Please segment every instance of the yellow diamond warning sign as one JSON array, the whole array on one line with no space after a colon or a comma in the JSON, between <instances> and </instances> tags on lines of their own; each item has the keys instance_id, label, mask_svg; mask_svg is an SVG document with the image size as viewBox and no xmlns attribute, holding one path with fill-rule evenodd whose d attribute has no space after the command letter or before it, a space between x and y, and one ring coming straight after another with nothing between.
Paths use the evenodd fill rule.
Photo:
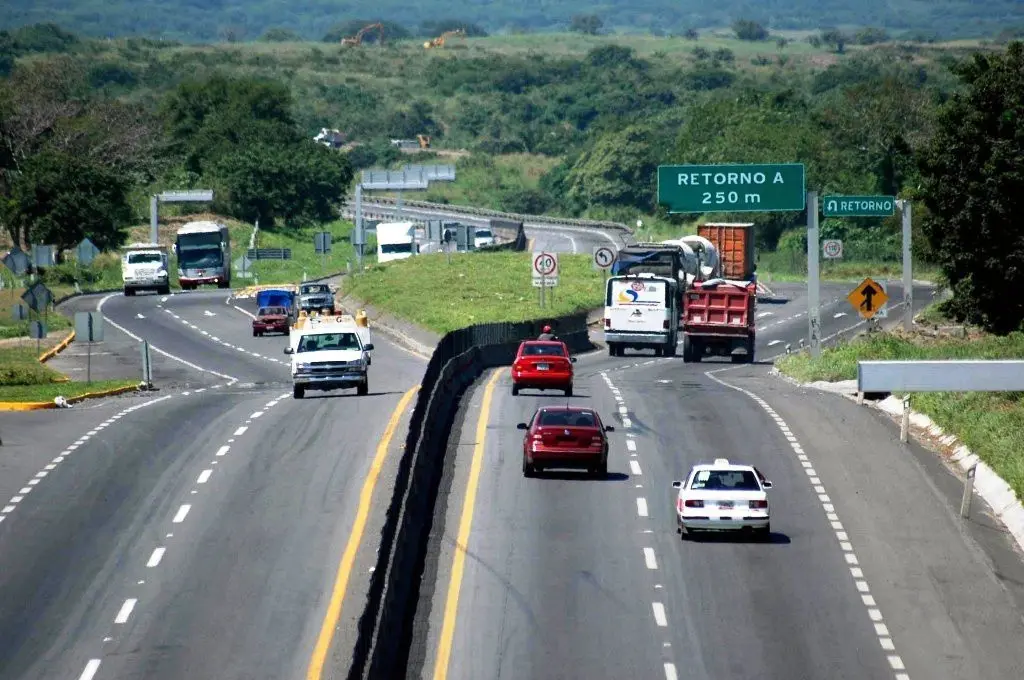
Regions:
<instances>
[{"instance_id":1,"label":"yellow diamond warning sign","mask_svg":"<svg viewBox=\"0 0 1024 680\"><path fill-rule=\"evenodd\" d=\"M847 297L854 309L865 319L871 319L883 308L888 299L884 287L868 277L863 280Z\"/></svg>"}]
</instances>

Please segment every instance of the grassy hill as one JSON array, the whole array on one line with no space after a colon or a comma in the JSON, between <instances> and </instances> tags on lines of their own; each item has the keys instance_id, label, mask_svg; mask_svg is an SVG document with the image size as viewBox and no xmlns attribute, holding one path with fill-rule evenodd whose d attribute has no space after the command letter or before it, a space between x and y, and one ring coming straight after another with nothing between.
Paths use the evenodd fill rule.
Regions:
<instances>
[{"instance_id":1,"label":"grassy hill","mask_svg":"<svg viewBox=\"0 0 1024 680\"><path fill-rule=\"evenodd\" d=\"M443 17L478 24L493 32L520 32L564 30L575 15L595 15L602 20L605 32L636 31L666 34L681 33L687 29L730 25L735 19L748 18L780 30L815 30L825 26L880 26L897 31L911 31L946 36L990 36L1008 27L1024 25L1024 8L1018 0L864 0L854 3L843 0L773 0L757 3L746 0L723 0L714 4L696 0L607 0L599 4L578 0L553 3L546 0L517 0L513 2L470 0L424 0L415 4L402 0L352 0L342 3L325 0L298 0L288 3L272 0L6 0L0 19L0 29L51 21L73 31L101 37L129 35L190 41L211 41L227 35L240 39L253 39L271 28L289 29L308 39L320 39L333 25L347 20L378 17L398 22L416 33L422 24Z\"/></svg>"}]
</instances>

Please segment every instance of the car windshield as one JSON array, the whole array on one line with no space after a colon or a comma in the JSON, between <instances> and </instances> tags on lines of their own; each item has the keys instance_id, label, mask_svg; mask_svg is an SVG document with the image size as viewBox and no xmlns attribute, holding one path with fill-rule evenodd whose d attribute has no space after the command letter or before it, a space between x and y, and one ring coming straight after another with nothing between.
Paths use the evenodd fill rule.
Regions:
<instances>
[{"instance_id":1,"label":"car windshield","mask_svg":"<svg viewBox=\"0 0 1024 680\"><path fill-rule=\"evenodd\" d=\"M747 491L760 491L761 488L754 473L748 470L699 470L693 479L689 489L696 490Z\"/></svg>"},{"instance_id":2,"label":"car windshield","mask_svg":"<svg viewBox=\"0 0 1024 680\"><path fill-rule=\"evenodd\" d=\"M358 337L355 333L323 333L321 334L308 334L303 336L298 348L298 352L311 352L325 350L357 350L361 348Z\"/></svg>"},{"instance_id":3,"label":"car windshield","mask_svg":"<svg viewBox=\"0 0 1024 680\"><path fill-rule=\"evenodd\" d=\"M130 253L128 256L128 263L131 264L156 263L162 263L162 257L160 253Z\"/></svg>"},{"instance_id":4,"label":"car windshield","mask_svg":"<svg viewBox=\"0 0 1024 680\"><path fill-rule=\"evenodd\" d=\"M307 286L302 289L303 294L314 294L327 293L328 291L327 286Z\"/></svg>"},{"instance_id":5,"label":"car windshield","mask_svg":"<svg viewBox=\"0 0 1024 680\"><path fill-rule=\"evenodd\" d=\"M564 356L562 345L556 345L528 344L523 347L523 356Z\"/></svg>"},{"instance_id":6,"label":"car windshield","mask_svg":"<svg viewBox=\"0 0 1024 680\"><path fill-rule=\"evenodd\" d=\"M266 307L259 310L258 314L259 316L278 315L284 315L287 313L283 307Z\"/></svg>"},{"instance_id":7,"label":"car windshield","mask_svg":"<svg viewBox=\"0 0 1024 680\"><path fill-rule=\"evenodd\" d=\"M544 426L589 427L597 427L597 421L595 413L587 411L575 411L552 409L547 409L539 412L539 425Z\"/></svg>"},{"instance_id":8,"label":"car windshield","mask_svg":"<svg viewBox=\"0 0 1024 680\"><path fill-rule=\"evenodd\" d=\"M476 237L484 238L488 238L493 236L492 232L486 229L476 230Z\"/></svg>"},{"instance_id":9,"label":"car windshield","mask_svg":"<svg viewBox=\"0 0 1024 680\"><path fill-rule=\"evenodd\" d=\"M412 243L394 243L392 244L380 244L381 254L397 254L412 253Z\"/></svg>"}]
</instances>

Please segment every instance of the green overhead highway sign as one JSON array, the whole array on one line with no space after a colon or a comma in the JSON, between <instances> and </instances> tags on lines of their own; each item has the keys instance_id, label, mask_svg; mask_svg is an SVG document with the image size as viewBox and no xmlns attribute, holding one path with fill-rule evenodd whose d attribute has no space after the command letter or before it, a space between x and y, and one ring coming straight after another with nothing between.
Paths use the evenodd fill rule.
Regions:
<instances>
[{"instance_id":1,"label":"green overhead highway sign","mask_svg":"<svg viewBox=\"0 0 1024 680\"><path fill-rule=\"evenodd\" d=\"M658 166L658 203L667 206L670 213L752 212L801 211L806 207L805 166L801 164L767 164L761 165L724 164L720 165L692 165Z\"/></svg>"},{"instance_id":2,"label":"green overhead highway sign","mask_svg":"<svg viewBox=\"0 0 1024 680\"><path fill-rule=\"evenodd\" d=\"M879 217L890 216L894 214L896 198L892 196L826 196L821 199L822 214L826 217L872 216Z\"/></svg>"}]
</instances>

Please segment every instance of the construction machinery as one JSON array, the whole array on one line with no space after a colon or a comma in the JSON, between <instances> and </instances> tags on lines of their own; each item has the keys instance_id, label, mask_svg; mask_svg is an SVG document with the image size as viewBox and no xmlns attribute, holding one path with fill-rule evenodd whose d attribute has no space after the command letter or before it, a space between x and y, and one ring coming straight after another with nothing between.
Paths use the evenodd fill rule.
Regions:
<instances>
[{"instance_id":1,"label":"construction machinery","mask_svg":"<svg viewBox=\"0 0 1024 680\"><path fill-rule=\"evenodd\" d=\"M342 38L341 45L346 46L358 46L362 44L363 37L368 33L375 30L378 32L377 39L378 44L383 45L384 41L384 28L383 23L379 23L370 24L362 28L355 36L351 37Z\"/></svg>"},{"instance_id":2,"label":"construction machinery","mask_svg":"<svg viewBox=\"0 0 1024 680\"><path fill-rule=\"evenodd\" d=\"M463 38L467 35L465 29L455 29L457 30L447 31L440 36L424 43L424 48L427 49L444 47L447 41L452 38Z\"/></svg>"}]
</instances>

